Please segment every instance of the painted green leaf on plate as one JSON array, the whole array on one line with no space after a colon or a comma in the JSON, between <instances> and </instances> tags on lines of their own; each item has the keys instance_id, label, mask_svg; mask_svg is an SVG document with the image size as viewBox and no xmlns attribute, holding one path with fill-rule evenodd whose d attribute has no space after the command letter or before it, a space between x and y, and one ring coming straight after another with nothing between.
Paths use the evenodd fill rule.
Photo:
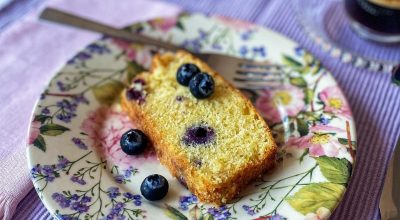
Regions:
<instances>
[{"instance_id":1,"label":"painted green leaf on plate","mask_svg":"<svg viewBox=\"0 0 400 220\"><path fill-rule=\"evenodd\" d=\"M55 124L45 124L40 127L40 133L44 135L53 136L57 136L63 134L65 131L69 131L70 129L61 125Z\"/></svg>"},{"instance_id":2,"label":"painted green leaf on plate","mask_svg":"<svg viewBox=\"0 0 400 220\"><path fill-rule=\"evenodd\" d=\"M338 138L339 143L343 145L349 146L349 142L348 139L344 138ZM352 147L355 148L357 147L357 145L356 141L351 141Z\"/></svg>"},{"instance_id":3,"label":"painted green leaf on plate","mask_svg":"<svg viewBox=\"0 0 400 220\"><path fill-rule=\"evenodd\" d=\"M294 78L290 78L290 83L293 85L300 87L307 87L307 83L304 79L303 77L296 77Z\"/></svg>"},{"instance_id":4,"label":"painted green leaf on plate","mask_svg":"<svg viewBox=\"0 0 400 220\"><path fill-rule=\"evenodd\" d=\"M321 68L320 62L315 59L311 54L307 53L306 52L303 56L304 64L305 62L305 67L300 70L300 73L303 74L308 74L310 73L314 75L315 74L319 72Z\"/></svg>"},{"instance_id":5,"label":"painted green leaf on plate","mask_svg":"<svg viewBox=\"0 0 400 220\"><path fill-rule=\"evenodd\" d=\"M119 96L121 92L124 88L124 84L122 82L114 80L112 80L104 84L92 88L92 91L95 97L98 102L104 105L111 105Z\"/></svg>"},{"instance_id":6,"label":"painted green leaf on plate","mask_svg":"<svg viewBox=\"0 0 400 220\"><path fill-rule=\"evenodd\" d=\"M305 156L309 154L309 150L307 147L303 152L299 159L300 163L301 162L303 161Z\"/></svg>"},{"instance_id":7,"label":"painted green leaf on plate","mask_svg":"<svg viewBox=\"0 0 400 220\"><path fill-rule=\"evenodd\" d=\"M311 89L306 88L305 91L305 102L306 104L310 104L313 99L314 95L314 91Z\"/></svg>"},{"instance_id":8,"label":"painted green leaf on plate","mask_svg":"<svg viewBox=\"0 0 400 220\"><path fill-rule=\"evenodd\" d=\"M284 64L289 66L293 68L301 68L303 66L300 62L289 56L285 55L283 55L283 62Z\"/></svg>"},{"instance_id":9,"label":"painted green leaf on plate","mask_svg":"<svg viewBox=\"0 0 400 220\"><path fill-rule=\"evenodd\" d=\"M176 220L188 220L188 218L178 210L175 208L167 204L165 204L166 208L164 211L167 216L171 219Z\"/></svg>"},{"instance_id":10,"label":"painted green leaf on plate","mask_svg":"<svg viewBox=\"0 0 400 220\"><path fill-rule=\"evenodd\" d=\"M325 182L323 183L314 183L303 187L292 196L286 198L286 201L297 211L305 215L308 213L315 213L318 208L324 207L332 211L341 198L346 188L343 185L339 184Z\"/></svg>"},{"instance_id":11,"label":"painted green leaf on plate","mask_svg":"<svg viewBox=\"0 0 400 220\"><path fill-rule=\"evenodd\" d=\"M34 139L33 145L44 152L46 152L46 144L44 139L43 136L39 135L38 136L35 140Z\"/></svg>"},{"instance_id":12,"label":"painted green leaf on plate","mask_svg":"<svg viewBox=\"0 0 400 220\"><path fill-rule=\"evenodd\" d=\"M315 60L315 59L311 54L306 52L307 53L304 53L303 57L302 57L304 61L307 65L311 65L314 64Z\"/></svg>"},{"instance_id":13,"label":"painted green leaf on plate","mask_svg":"<svg viewBox=\"0 0 400 220\"><path fill-rule=\"evenodd\" d=\"M320 72L321 68L322 68L320 62L316 61L318 62L315 62L315 63L312 69L311 70L312 75L313 74L318 74L316 73Z\"/></svg>"},{"instance_id":14,"label":"painted green leaf on plate","mask_svg":"<svg viewBox=\"0 0 400 220\"><path fill-rule=\"evenodd\" d=\"M347 183L351 173L351 165L349 161L343 158L340 159L331 157L321 156L321 157L314 158L318 161L317 162L319 165L321 171L325 178L326 178L331 182L335 183L346 184Z\"/></svg>"},{"instance_id":15,"label":"painted green leaf on plate","mask_svg":"<svg viewBox=\"0 0 400 220\"><path fill-rule=\"evenodd\" d=\"M46 120L50 118L51 118L51 116L40 114L41 115L36 115L34 119L34 121L38 121L42 123L42 124L45 123Z\"/></svg>"},{"instance_id":16,"label":"painted green leaf on plate","mask_svg":"<svg viewBox=\"0 0 400 220\"><path fill-rule=\"evenodd\" d=\"M214 218L211 214L207 214L204 216L204 220L214 220Z\"/></svg>"},{"instance_id":17,"label":"painted green leaf on plate","mask_svg":"<svg viewBox=\"0 0 400 220\"><path fill-rule=\"evenodd\" d=\"M298 118L296 119L297 123L297 128L300 135L300 136L304 136L308 134L309 133L309 129L308 124L302 119Z\"/></svg>"},{"instance_id":18,"label":"painted green leaf on plate","mask_svg":"<svg viewBox=\"0 0 400 220\"><path fill-rule=\"evenodd\" d=\"M178 21L176 24L176 27L181 30L184 31L185 29L182 22Z\"/></svg>"}]
</instances>

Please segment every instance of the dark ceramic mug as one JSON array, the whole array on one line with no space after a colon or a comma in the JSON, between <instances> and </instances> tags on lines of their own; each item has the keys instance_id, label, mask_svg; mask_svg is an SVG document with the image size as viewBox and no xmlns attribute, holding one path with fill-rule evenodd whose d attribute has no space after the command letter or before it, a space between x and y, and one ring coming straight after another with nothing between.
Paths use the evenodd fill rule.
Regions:
<instances>
[{"instance_id":1,"label":"dark ceramic mug","mask_svg":"<svg viewBox=\"0 0 400 220\"><path fill-rule=\"evenodd\" d=\"M396 43L400 42L400 0L345 0L345 4L346 10L352 22L353 29L363 37L380 42L389 43Z\"/></svg>"}]
</instances>

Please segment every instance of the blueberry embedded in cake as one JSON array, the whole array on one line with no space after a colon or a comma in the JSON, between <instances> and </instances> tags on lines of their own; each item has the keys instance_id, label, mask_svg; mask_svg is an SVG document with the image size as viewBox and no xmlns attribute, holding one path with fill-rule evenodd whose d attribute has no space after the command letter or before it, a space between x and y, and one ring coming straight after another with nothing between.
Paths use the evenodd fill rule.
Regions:
<instances>
[{"instance_id":1,"label":"blueberry embedded in cake","mask_svg":"<svg viewBox=\"0 0 400 220\"><path fill-rule=\"evenodd\" d=\"M125 92L122 96L122 107L141 127L155 147L160 162L168 168L171 173L202 201L218 204L226 203L235 198L241 190L251 181L273 167L275 163L276 147L268 127L249 101L238 90L234 88L204 63L188 53L180 51L175 54L170 53L154 56L151 72L146 72L137 76L138 82Z\"/></svg>"},{"instance_id":2,"label":"blueberry embedded in cake","mask_svg":"<svg viewBox=\"0 0 400 220\"><path fill-rule=\"evenodd\" d=\"M146 93L145 86L146 84L144 80L139 78L137 79L135 79L131 85L127 91L126 89L126 97L130 100L134 100L138 102L139 104L143 104L145 101Z\"/></svg>"},{"instance_id":3,"label":"blueberry embedded in cake","mask_svg":"<svg viewBox=\"0 0 400 220\"><path fill-rule=\"evenodd\" d=\"M186 129L182 139L183 144L189 147L203 147L209 145L213 143L215 144L215 132L213 128L205 124L199 124L188 127L187 129Z\"/></svg>"}]
</instances>

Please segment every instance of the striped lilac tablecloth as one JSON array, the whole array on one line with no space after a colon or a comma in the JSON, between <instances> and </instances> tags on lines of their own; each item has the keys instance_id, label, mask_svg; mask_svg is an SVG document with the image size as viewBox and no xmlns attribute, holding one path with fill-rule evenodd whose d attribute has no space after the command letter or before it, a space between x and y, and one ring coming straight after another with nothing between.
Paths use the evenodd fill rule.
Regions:
<instances>
[{"instance_id":1,"label":"striped lilac tablecloth","mask_svg":"<svg viewBox=\"0 0 400 220\"><path fill-rule=\"evenodd\" d=\"M400 89L390 84L390 76L382 74L364 71L339 62L323 53L307 36L303 31L292 8L289 1L273 0L254 0L250 1L238 0L168 0L167 2L174 3L188 11L202 12L209 14L219 14L249 21L265 26L282 33L298 42L321 60L324 66L332 72L346 95L353 111L357 129L358 145L356 168L344 199L334 213L331 219L378 219L378 211L379 199L382 188L387 166L400 132ZM46 211L33 189L21 202L13 219L51 219L51 215ZM152 10L151 5L143 10L143 14ZM82 7L97 7L96 5L82 4ZM135 7L136 1L131 1L132 7ZM97 1L96 4L106 4L101 1ZM52 73L46 73L49 78ZM0 16L0 29L2 24ZM19 21L7 21L10 23ZM161 17L165 13L160 13Z\"/></svg>"}]
</instances>

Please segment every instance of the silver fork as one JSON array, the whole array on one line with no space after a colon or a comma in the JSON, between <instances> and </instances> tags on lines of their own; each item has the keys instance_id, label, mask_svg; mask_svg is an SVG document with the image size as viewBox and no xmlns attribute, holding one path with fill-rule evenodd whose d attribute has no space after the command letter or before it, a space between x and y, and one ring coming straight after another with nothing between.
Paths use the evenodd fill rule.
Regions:
<instances>
[{"instance_id":1,"label":"silver fork","mask_svg":"<svg viewBox=\"0 0 400 220\"><path fill-rule=\"evenodd\" d=\"M273 88L282 84L282 76L283 66L273 64L268 61L264 61L258 62L246 59L225 55L213 53L200 53L189 51L194 55L204 61L235 86L240 89L254 89L252 90ZM184 50L185 49L166 42L162 42L142 35L113 27L55 9L50 8L46 8L40 16L40 18L46 20L71 26L104 34L111 37L127 40L136 43L151 45L171 51Z\"/></svg>"}]
</instances>

